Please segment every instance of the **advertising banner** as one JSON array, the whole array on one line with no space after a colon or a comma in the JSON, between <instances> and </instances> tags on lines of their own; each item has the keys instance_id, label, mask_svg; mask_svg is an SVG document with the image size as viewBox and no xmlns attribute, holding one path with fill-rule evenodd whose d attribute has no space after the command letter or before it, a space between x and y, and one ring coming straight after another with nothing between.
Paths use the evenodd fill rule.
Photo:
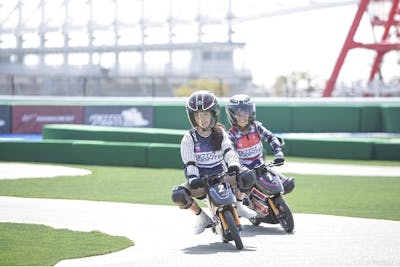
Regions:
<instances>
[{"instance_id":1,"label":"advertising banner","mask_svg":"<svg viewBox=\"0 0 400 267\"><path fill-rule=\"evenodd\" d=\"M11 107L9 106L0 106L0 133L7 134L9 134L11 129L11 122L10 124L11 118Z\"/></svg>"},{"instance_id":2,"label":"advertising banner","mask_svg":"<svg viewBox=\"0 0 400 267\"><path fill-rule=\"evenodd\" d=\"M47 124L83 124L83 106L12 106L12 133L41 133L43 126Z\"/></svg>"},{"instance_id":3,"label":"advertising banner","mask_svg":"<svg viewBox=\"0 0 400 267\"><path fill-rule=\"evenodd\" d=\"M85 106L85 124L90 125L107 126L130 127L153 127L153 107L149 106Z\"/></svg>"}]
</instances>

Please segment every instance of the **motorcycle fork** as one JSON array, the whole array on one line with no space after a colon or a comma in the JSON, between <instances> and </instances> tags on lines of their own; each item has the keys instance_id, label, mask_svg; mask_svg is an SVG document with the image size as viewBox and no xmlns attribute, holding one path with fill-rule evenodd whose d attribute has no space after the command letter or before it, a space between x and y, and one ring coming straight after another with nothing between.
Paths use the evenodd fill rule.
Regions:
<instances>
[{"instance_id":1,"label":"motorcycle fork","mask_svg":"<svg viewBox=\"0 0 400 267\"><path fill-rule=\"evenodd\" d=\"M232 212L236 225L239 226L241 225L239 218L239 215L238 215L236 207L233 207L232 210Z\"/></svg>"},{"instance_id":2,"label":"motorcycle fork","mask_svg":"<svg viewBox=\"0 0 400 267\"><path fill-rule=\"evenodd\" d=\"M218 216L221 222L223 230L225 231L228 230L228 226L226 222L225 218L223 214L223 210L220 210L219 214L218 212Z\"/></svg>"},{"instance_id":3,"label":"motorcycle fork","mask_svg":"<svg viewBox=\"0 0 400 267\"><path fill-rule=\"evenodd\" d=\"M223 209L222 209L218 212L218 216L221 222L222 226L224 230L228 230L229 228L226 222L225 218L223 214ZM234 218L235 222L237 226L240 226L240 222L239 217L237 211L235 207L232 207L231 211Z\"/></svg>"},{"instance_id":4,"label":"motorcycle fork","mask_svg":"<svg viewBox=\"0 0 400 267\"><path fill-rule=\"evenodd\" d=\"M268 198L268 202L273 211L276 216L278 216L280 212L279 213L279 209L276 207L275 203L272 198Z\"/></svg>"}]
</instances>

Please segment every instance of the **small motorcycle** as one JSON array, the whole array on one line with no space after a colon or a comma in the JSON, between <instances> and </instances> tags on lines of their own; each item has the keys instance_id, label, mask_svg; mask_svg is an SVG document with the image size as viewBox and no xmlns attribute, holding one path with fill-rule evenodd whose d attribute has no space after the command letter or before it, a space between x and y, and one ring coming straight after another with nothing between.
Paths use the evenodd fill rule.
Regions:
<instances>
[{"instance_id":1,"label":"small motorcycle","mask_svg":"<svg viewBox=\"0 0 400 267\"><path fill-rule=\"evenodd\" d=\"M257 212L257 216L248 220L254 225L258 225L262 222L272 224L277 224L279 223L285 232L290 233L294 231L294 222L292 213L289 207L283 197L284 189L282 182L276 173L270 170L272 167L282 165L271 162L266 165L260 166L254 169L256 171L257 177L255 184L247 196L244 200L245 205Z\"/></svg>"},{"instance_id":2,"label":"small motorcycle","mask_svg":"<svg viewBox=\"0 0 400 267\"><path fill-rule=\"evenodd\" d=\"M225 181L226 173L220 173L222 174L211 175L201 178L206 180L207 195L204 201L210 210L212 214L213 223L210 227L215 234L219 235L224 243L228 243L230 241L234 241L237 249L239 250L243 249L243 243L239 232L243 229L242 228L236 208L236 198L230 184Z\"/></svg>"}]
</instances>

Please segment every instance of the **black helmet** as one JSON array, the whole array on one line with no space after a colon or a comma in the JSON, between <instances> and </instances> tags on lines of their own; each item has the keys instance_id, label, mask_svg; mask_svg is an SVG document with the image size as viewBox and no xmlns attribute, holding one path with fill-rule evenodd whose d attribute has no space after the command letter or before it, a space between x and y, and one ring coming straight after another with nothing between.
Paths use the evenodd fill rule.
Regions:
<instances>
[{"instance_id":1,"label":"black helmet","mask_svg":"<svg viewBox=\"0 0 400 267\"><path fill-rule=\"evenodd\" d=\"M254 122L256 115L256 110L255 103L251 100L249 96L244 94L238 94L233 96L229 99L229 100L225 108L226 113L229 121L231 125L237 125L236 113L240 110L249 112L249 124L252 124Z\"/></svg>"},{"instance_id":2,"label":"black helmet","mask_svg":"<svg viewBox=\"0 0 400 267\"><path fill-rule=\"evenodd\" d=\"M212 92L204 90L200 90L191 94L186 104L187 115L192 126L195 127L197 126L194 116L195 112L200 111L210 111L212 116L213 120L210 124L210 128L214 127L218 120L219 112L219 105L216 96Z\"/></svg>"}]
</instances>

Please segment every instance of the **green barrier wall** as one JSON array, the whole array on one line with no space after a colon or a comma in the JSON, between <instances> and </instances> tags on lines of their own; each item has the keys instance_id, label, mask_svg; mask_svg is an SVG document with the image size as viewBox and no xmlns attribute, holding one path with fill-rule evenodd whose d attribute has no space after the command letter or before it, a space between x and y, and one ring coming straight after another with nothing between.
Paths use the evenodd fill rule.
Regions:
<instances>
[{"instance_id":1,"label":"green barrier wall","mask_svg":"<svg viewBox=\"0 0 400 267\"><path fill-rule=\"evenodd\" d=\"M185 107L185 104L180 105L174 104L156 104L152 107L154 107L154 128L175 129L190 129L191 125L188 119ZM225 112L225 107L222 103L220 106L219 121L221 123L228 127L229 125Z\"/></svg>"},{"instance_id":2,"label":"green barrier wall","mask_svg":"<svg viewBox=\"0 0 400 267\"><path fill-rule=\"evenodd\" d=\"M178 130L147 128L134 128L112 127L61 124L59 125L54 124L52 125L46 125L43 130L43 137L45 140L54 139L79 140L86 140L84 141L73 141L73 150L75 157L75 161L84 164L120 165L157 167L166 168L176 168L182 166L182 161L180 155L179 145L186 130Z\"/></svg>"},{"instance_id":3,"label":"green barrier wall","mask_svg":"<svg viewBox=\"0 0 400 267\"><path fill-rule=\"evenodd\" d=\"M345 140L329 139L306 139L286 138L285 141L286 145L285 150L285 154L292 156L309 157L326 158L349 159L371 160L373 156L373 142L367 141L359 140L361 141L344 139Z\"/></svg>"},{"instance_id":4,"label":"green barrier wall","mask_svg":"<svg viewBox=\"0 0 400 267\"><path fill-rule=\"evenodd\" d=\"M183 168L183 164L180 153L180 145L176 144L167 144L153 143L148 146L147 163L147 167L164 168Z\"/></svg>"},{"instance_id":5,"label":"green barrier wall","mask_svg":"<svg viewBox=\"0 0 400 267\"><path fill-rule=\"evenodd\" d=\"M386 132L391 132L400 133L400 104L398 105L391 105L387 104L382 106L383 122L383 131Z\"/></svg>"},{"instance_id":6,"label":"green barrier wall","mask_svg":"<svg viewBox=\"0 0 400 267\"><path fill-rule=\"evenodd\" d=\"M375 102L353 102L349 101L343 102L325 102L321 103L313 102L266 102L257 101L257 119L274 132L400 132L400 104L396 103L388 104L382 104ZM87 101L79 102L79 105L83 105L84 109L99 105L103 105L107 104L115 106L119 104L122 105L143 106L144 105L153 107L153 128L176 129L188 129L191 127L186 114L185 105L185 101L174 101L169 103L162 101L122 101L117 103L104 101L100 102ZM220 122L227 127L230 126L227 120L225 112L225 104L226 98L220 104ZM11 106L23 103L27 105L39 105L40 102L33 100L27 102L10 102ZM58 103L65 105L70 104L76 104L76 102L68 103L61 100L40 105L54 105Z\"/></svg>"},{"instance_id":7,"label":"green barrier wall","mask_svg":"<svg viewBox=\"0 0 400 267\"><path fill-rule=\"evenodd\" d=\"M316 103L306 104L295 104L257 103L257 120L261 121L267 128L274 132L400 132L400 105L390 104L362 104L340 103L320 104ZM154 104L154 128L182 129L189 129L190 125L187 118L184 106L178 105ZM221 102L220 117L219 121L228 128L230 127L225 111L225 104Z\"/></svg>"},{"instance_id":8,"label":"green barrier wall","mask_svg":"<svg viewBox=\"0 0 400 267\"><path fill-rule=\"evenodd\" d=\"M257 103L257 120L261 121L267 128L274 132L389 132L400 132L400 123L394 118L400 118L398 113L399 105L386 106L375 104L332 104L327 105L315 104L287 104L265 103ZM154 106L154 128L182 129L189 129L190 125L187 118L184 106L178 105L158 104ZM228 128L230 127L225 111L225 104L221 103L220 116L219 121Z\"/></svg>"},{"instance_id":9,"label":"green barrier wall","mask_svg":"<svg viewBox=\"0 0 400 267\"><path fill-rule=\"evenodd\" d=\"M176 105L169 104L171 105L161 104L154 104L154 124L155 128L178 129L190 129L191 127L187 117L186 112L185 105Z\"/></svg>"},{"instance_id":10,"label":"green barrier wall","mask_svg":"<svg viewBox=\"0 0 400 267\"><path fill-rule=\"evenodd\" d=\"M72 148L74 157L73 161L80 164L107 165L128 166L147 167L147 148L149 144L144 143L114 142L88 141L76 141L72 143Z\"/></svg>"},{"instance_id":11,"label":"green barrier wall","mask_svg":"<svg viewBox=\"0 0 400 267\"><path fill-rule=\"evenodd\" d=\"M0 141L0 161L42 162L55 163L80 164L96 165L123 166L149 167L160 168L181 168L183 165L180 155L180 145L155 143L108 142L96 141L74 141L70 140L66 141L49 140L45 141L33 141L29 142L19 141Z\"/></svg>"},{"instance_id":12,"label":"green barrier wall","mask_svg":"<svg viewBox=\"0 0 400 267\"><path fill-rule=\"evenodd\" d=\"M383 140L384 141L379 141L374 143L374 148L373 157L374 159L385 160L400 160L400 141L394 142L387 141Z\"/></svg>"},{"instance_id":13,"label":"green barrier wall","mask_svg":"<svg viewBox=\"0 0 400 267\"><path fill-rule=\"evenodd\" d=\"M257 103L257 120L261 121L267 128L274 132L384 132L383 120L387 121L388 129L392 129L393 120L389 112L382 113L382 105L360 104L351 105L347 104L331 104L327 105L311 104L287 104L265 103ZM189 129L190 125L187 118L184 106L171 104L156 104L154 114L154 128L182 129ZM220 116L219 121L228 128L230 127L225 111L225 104L221 103Z\"/></svg>"},{"instance_id":14,"label":"green barrier wall","mask_svg":"<svg viewBox=\"0 0 400 267\"><path fill-rule=\"evenodd\" d=\"M360 127L359 131L362 132L382 132L382 115L381 108L378 106L359 106L360 110Z\"/></svg>"},{"instance_id":15,"label":"green barrier wall","mask_svg":"<svg viewBox=\"0 0 400 267\"><path fill-rule=\"evenodd\" d=\"M260 121L269 129L274 132L384 132L382 120L386 120L390 124L392 120L383 116L390 116L383 113L381 105L363 105L359 104L355 105L341 104L320 105L316 104L295 104L257 103L257 114L256 119ZM180 105L158 104L154 106L154 128L181 129L188 129L191 127L187 118L185 108ZM228 128L230 127L225 111L225 104L221 104L219 121Z\"/></svg>"},{"instance_id":16,"label":"green barrier wall","mask_svg":"<svg viewBox=\"0 0 400 267\"><path fill-rule=\"evenodd\" d=\"M152 165L157 167L170 166L177 166L175 162L181 162L179 151L173 150L179 147L182 138L186 130L176 130L149 128L132 128L91 126L79 125L62 125L47 125L44 129L44 139L48 141L55 139L58 140L62 139L71 140L75 139L80 140L92 140L108 142L153 143L148 149L147 161ZM374 152L374 144L378 142L386 142L379 139L351 138L344 139L324 138L315 138L311 139L286 137L285 140L286 144L285 151L285 155L296 156L331 158L362 159L385 159L389 157L382 152ZM266 144L264 149L268 157L271 153L269 148ZM390 156L391 159L400 159L400 153ZM163 156L157 157L155 152L152 151L154 147L156 152Z\"/></svg>"},{"instance_id":17,"label":"green barrier wall","mask_svg":"<svg viewBox=\"0 0 400 267\"><path fill-rule=\"evenodd\" d=\"M257 104L256 109L256 120L261 121L265 127L273 132L292 132L292 126L293 122L292 118L293 108L289 105L279 105L261 104Z\"/></svg>"},{"instance_id":18,"label":"green barrier wall","mask_svg":"<svg viewBox=\"0 0 400 267\"><path fill-rule=\"evenodd\" d=\"M230 124L227 118L225 110L225 106L224 104L220 104L219 120L218 120L220 124L226 125L224 126L228 129L230 128Z\"/></svg>"},{"instance_id":19,"label":"green barrier wall","mask_svg":"<svg viewBox=\"0 0 400 267\"><path fill-rule=\"evenodd\" d=\"M335 105L336 106L311 105L313 106L293 106L293 123L292 132L360 132L360 108L356 107Z\"/></svg>"},{"instance_id":20,"label":"green barrier wall","mask_svg":"<svg viewBox=\"0 0 400 267\"><path fill-rule=\"evenodd\" d=\"M0 141L0 160L13 161L26 161L93 164L106 165L136 166L166 168L182 168L179 145L183 135L190 128L187 119L184 104L159 104L154 104L154 123L157 128L106 127L85 125L57 124L46 125L43 129L43 142L12 141L8 142ZM400 132L400 104L358 104L354 105L338 104L321 105L315 104L274 104L261 103L257 104L257 119L263 122L264 126L276 133L287 132ZM285 138L286 145L285 154L291 156L330 158L389 160L400 160L400 143L381 140L319 138L310 140L298 138ZM229 127L223 104L221 104L220 117L220 122ZM174 127L178 130L165 129ZM269 148L265 147L269 156Z\"/></svg>"},{"instance_id":21,"label":"green barrier wall","mask_svg":"<svg viewBox=\"0 0 400 267\"><path fill-rule=\"evenodd\" d=\"M43 127L43 139L56 139L79 140L93 140L115 142L145 142L149 143L153 142L160 143L168 143L179 144L186 130L158 129L160 128L138 128L116 127L81 125L59 124L50 124Z\"/></svg>"},{"instance_id":22,"label":"green barrier wall","mask_svg":"<svg viewBox=\"0 0 400 267\"><path fill-rule=\"evenodd\" d=\"M41 142L19 141L6 141L0 142L0 160L11 161L33 161L37 162L60 163L73 163L72 146L70 141L50 140L46 140Z\"/></svg>"},{"instance_id":23,"label":"green barrier wall","mask_svg":"<svg viewBox=\"0 0 400 267\"><path fill-rule=\"evenodd\" d=\"M66 141L49 140L45 141L26 142L20 141L0 141L0 161L16 161L82 164L104 165L127 166L162 168L174 168L183 169L183 164L180 157L180 149L179 144L145 143L115 142L89 141ZM285 155L290 156L369 160L400 160L400 142L370 141L330 140L323 139L315 140L311 140L288 138L286 142Z\"/></svg>"}]
</instances>

